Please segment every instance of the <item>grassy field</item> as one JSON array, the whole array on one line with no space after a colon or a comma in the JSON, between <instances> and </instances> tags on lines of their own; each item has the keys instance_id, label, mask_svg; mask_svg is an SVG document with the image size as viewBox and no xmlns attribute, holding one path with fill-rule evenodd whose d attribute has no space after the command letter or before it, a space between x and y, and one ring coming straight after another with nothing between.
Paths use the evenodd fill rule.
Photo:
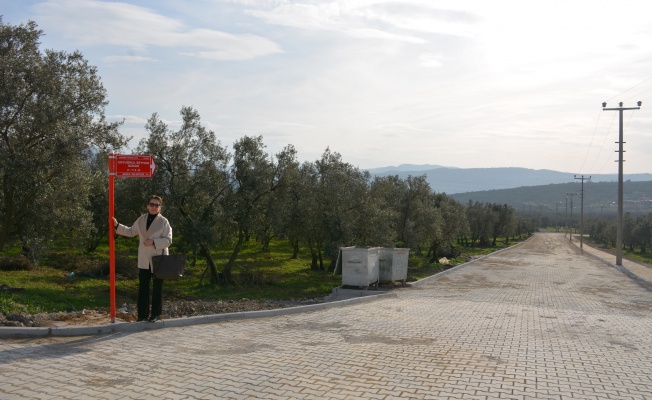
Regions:
<instances>
[{"instance_id":1,"label":"grassy field","mask_svg":"<svg viewBox=\"0 0 652 400\"><path fill-rule=\"evenodd\" d=\"M200 279L206 268L204 260L198 260L195 266L188 264L186 274L182 280L166 282L164 290L166 300L236 300L245 299L268 300L301 300L323 297L331 293L333 288L341 285L341 276L335 276L332 271L316 271L310 269L310 259L307 251L301 252L298 259L290 259L291 249L287 241L272 242L269 252L260 252L260 244L253 242L245 245L232 272L238 283L225 286L210 286L208 272L200 286ZM71 254L67 252L56 252L35 267L8 262L16 252L6 252L0 259L0 312L34 314L44 312L79 311L85 308L109 308L108 248L104 247L91 254ZM136 266L137 240L123 240L116 241L116 304L135 304L137 292L137 270ZM408 264L408 281L418 280L444 270L446 267L438 263L430 264L423 258L411 253ZM449 267L462 263L471 258L493 252L505 246L494 248L461 248L463 254L458 258L451 260ZM230 255L229 249L217 249L213 255L220 269Z\"/></svg>"}]
</instances>

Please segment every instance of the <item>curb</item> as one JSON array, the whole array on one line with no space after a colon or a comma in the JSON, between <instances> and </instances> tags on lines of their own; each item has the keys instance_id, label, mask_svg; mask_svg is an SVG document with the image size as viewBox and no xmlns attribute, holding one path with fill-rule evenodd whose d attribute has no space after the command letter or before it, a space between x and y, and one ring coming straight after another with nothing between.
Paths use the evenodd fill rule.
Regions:
<instances>
[{"instance_id":1,"label":"curb","mask_svg":"<svg viewBox=\"0 0 652 400\"><path fill-rule=\"evenodd\" d=\"M130 333L174 327L182 327L203 324L208 324L227 321L274 317L281 315L287 315L345 306L377 300L388 297L397 297L396 293L386 293L377 294L330 302L268 310L228 313L169 319L161 320L155 323L141 322L136 323L128 322L89 326L38 327L0 327L0 339L9 338L34 338L102 335L118 333Z\"/></svg>"},{"instance_id":2,"label":"curb","mask_svg":"<svg viewBox=\"0 0 652 400\"><path fill-rule=\"evenodd\" d=\"M651 281L636 274L624 266L615 264L611 261L590 252L584 251L583 254L587 254L592 257L608 265L617 269L636 282L647 290L652 292L652 281ZM573 244L577 247L574 241Z\"/></svg>"},{"instance_id":3,"label":"curb","mask_svg":"<svg viewBox=\"0 0 652 400\"><path fill-rule=\"evenodd\" d=\"M121 322L110 324L87 326L37 327L0 327L0 339L9 338L34 338L102 335L120 333L130 333L174 327L180 327L229 321L272 317L320 310L330 308L342 307L392 297L397 297L397 293L389 292L372 294L341 300L315 304L277 309L229 313L176 318L161 320L155 323L143 322ZM455 272L477 261L513 248L530 240L531 237L514 245L482 256L433 275L408 284L407 288L426 284L450 273Z\"/></svg>"},{"instance_id":4,"label":"curb","mask_svg":"<svg viewBox=\"0 0 652 400\"><path fill-rule=\"evenodd\" d=\"M491 253L484 255L467 262L438 273L414 282L413 282L408 285L413 286L419 286L423 284L429 283L438 279L441 277L453 272L455 272L472 264L487 257L495 255L514 248L519 245L525 243L531 239L532 235L524 241L517 243L509 247L495 251Z\"/></svg>"}]
</instances>

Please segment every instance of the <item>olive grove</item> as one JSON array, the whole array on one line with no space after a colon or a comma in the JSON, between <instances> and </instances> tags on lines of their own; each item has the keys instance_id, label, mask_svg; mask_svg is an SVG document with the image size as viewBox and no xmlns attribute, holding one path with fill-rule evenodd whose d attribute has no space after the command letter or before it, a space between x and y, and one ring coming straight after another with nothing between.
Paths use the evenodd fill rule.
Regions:
<instances>
[{"instance_id":1,"label":"olive grove","mask_svg":"<svg viewBox=\"0 0 652 400\"><path fill-rule=\"evenodd\" d=\"M341 246L408 247L430 262L455 254L455 245L496 245L496 240L519 233L522 227L510 206L477 203L462 204L430 187L424 176L375 176L344 161L341 155L327 147L318 160L299 162L296 149L290 144L273 154L267 151L262 136L245 136L235 141L231 149L220 142L216 133L203 126L199 112L191 107L181 107L179 127L171 127L154 112L145 126L146 137L140 141L135 153L152 155L159 168L151 179L118 179L115 185L115 215L122 223L131 224L144 210L144 203L151 193L163 196L164 212L174 227L176 251L187 253L192 263L199 259L205 259L208 281L213 284L233 282L232 271L244 243L255 241L265 252L273 239L290 241L295 259L300 252L309 252L313 270L331 270ZM60 245L91 251L107 239L108 153L119 153L130 140L119 133L120 123L107 123L104 114L107 96L97 72L78 52L70 53L39 49L40 31L33 22L21 26L0 25L0 249L19 247L34 263L53 246ZM224 259L215 258L215 248L230 248L230 255Z\"/></svg>"}]
</instances>

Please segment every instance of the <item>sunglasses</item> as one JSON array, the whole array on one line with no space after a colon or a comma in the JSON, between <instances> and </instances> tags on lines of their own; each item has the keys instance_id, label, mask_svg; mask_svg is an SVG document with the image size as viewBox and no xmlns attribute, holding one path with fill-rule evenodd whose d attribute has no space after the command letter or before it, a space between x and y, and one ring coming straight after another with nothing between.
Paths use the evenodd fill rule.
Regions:
<instances>
[{"instance_id":1,"label":"sunglasses","mask_svg":"<svg viewBox=\"0 0 652 400\"><path fill-rule=\"evenodd\" d=\"M148 203L149 206L154 207L159 207L162 205L159 203L150 203L152 202Z\"/></svg>"}]
</instances>

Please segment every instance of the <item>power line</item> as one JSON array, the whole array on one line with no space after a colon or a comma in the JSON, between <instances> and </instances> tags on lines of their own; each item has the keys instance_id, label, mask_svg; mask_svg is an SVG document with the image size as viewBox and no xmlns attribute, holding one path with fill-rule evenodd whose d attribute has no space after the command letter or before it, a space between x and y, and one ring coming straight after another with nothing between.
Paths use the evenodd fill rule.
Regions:
<instances>
[{"instance_id":1,"label":"power line","mask_svg":"<svg viewBox=\"0 0 652 400\"><path fill-rule=\"evenodd\" d=\"M579 170L581 173L583 171L594 143L598 126L602 115L602 111L598 115L591 140L584 159ZM595 164L599 161L601 152L605 148L606 140L609 135L612 126L615 119L615 114L609 126L609 128L604 136L603 143L593 161L588 171L594 171ZM631 87L627 89L607 100L608 101L632 90L648 81L652 80L652 75ZM649 92L652 88L648 88L630 96L627 100L635 97L639 97L643 94ZM607 160L602 167L596 173L600 173L604 170L609 161ZM652 95L643 99L641 100L646 100L652 98ZM628 127L632 117L630 114L630 118L627 124Z\"/></svg>"},{"instance_id":2,"label":"power line","mask_svg":"<svg viewBox=\"0 0 652 400\"><path fill-rule=\"evenodd\" d=\"M625 99L626 101L630 100L634 98L638 98L640 99L643 94L651 90L652 90L652 88L649 88L643 91L633 95L626 99ZM644 98L643 100L645 100Z\"/></svg>"},{"instance_id":3,"label":"power line","mask_svg":"<svg viewBox=\"0 0 652 400\"><path fill-rule=\"evenodd\" d=\"M595 164L598 160L601 153L604 148L608 137L616 117L615 113L608 128L608 129L604 136L602 145L599 150L593 163L589 169L591 171L595 165ZM605 164L602 169L599 170L600 173L606 164Z\"/></svg>"},{"instance_id":4,"label":"power line","mask_svg":"<svg viewBox=\"0 0 652 400\"><path fill-rule=\"evenodd\" d=\"M584 159L580 168L579 171L582 172L587 159L594 141L596 135L598 124L600 120L600 118L603 112L601 111L600 111L596 120L596 122L591 140Z\"/></svg>"},{"instance_id":5,"label":"power line","mask_svg":"<svg viewBox=\"0 0 652 400\"><path fill-rule=\"evenodd\" d=\"M651 79L652 79L652 76L651 76L646 79L642 81L628 89L616 95L611 98L606 100L606 102L608 102L621 95L629 91Z\"/></svg>"}]
</instances>

